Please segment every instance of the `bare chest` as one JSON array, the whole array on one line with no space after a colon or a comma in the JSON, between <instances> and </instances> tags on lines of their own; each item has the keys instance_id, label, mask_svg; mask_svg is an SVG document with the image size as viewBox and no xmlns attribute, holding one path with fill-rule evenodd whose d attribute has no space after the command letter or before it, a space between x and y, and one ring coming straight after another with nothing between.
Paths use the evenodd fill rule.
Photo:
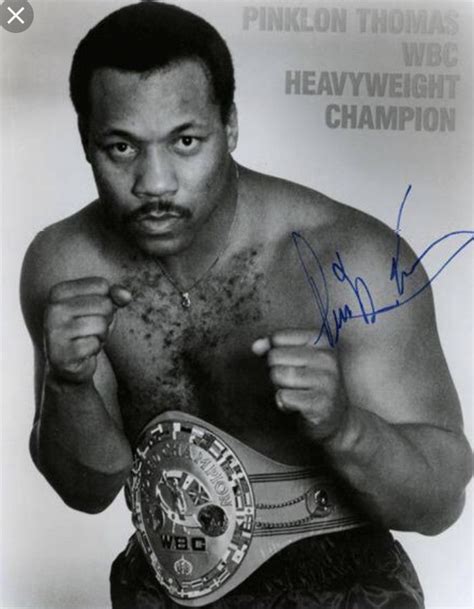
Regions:
<instances>
[{"instance_id":1,"label":"bare chest","mask_svg":"<svg viewBox=\"0 0 474 609\"><path fill-rule=\"evenodd\" d=\"M133 445L142 429L156 416L165 410L180 410L202 418L233 435L264 454L282 462L303 462L307 460L309 449L302 440L295 416L281 413L275 406L275 389L270 380L266 359L253 354L251 347L255 340L287 327L305 326L305 307L300 305L301 277L292 273L287 263L268 265L269 253L249 248L232 257L232 261L210 275L190 291L191 308L182 308L180 295L158 268L149 267L133 273L124 273L120 281L133 292L134 301L119 313L112 339L108 344L108 355L114 369L118 384L118 396L126 432Z\"/></svg>"},{"instance_id":2,"label":"bare chest","mask_svg":"<svg viewBox=\"0 0 474 609\"><path fill-rule=\"evenodd\" d=\"M180 294L160 272L158 268L148 268L132 275L124 275L122 281L132 292L135 300L119 313L116 326L108 348L108 353L118 381L119 399L127 432L132 439L154 416L165 410L182 410L201 417L238 434L241 427L258 426L264 416L262 405L269 402L271 390L263 362L250 351L253 340L269 331L269 311L268 280L256 251L250 250L235 257L231 266L206 278L190 291L191 306L187 309L182 306Z\"/></svg>"}]
</instances>

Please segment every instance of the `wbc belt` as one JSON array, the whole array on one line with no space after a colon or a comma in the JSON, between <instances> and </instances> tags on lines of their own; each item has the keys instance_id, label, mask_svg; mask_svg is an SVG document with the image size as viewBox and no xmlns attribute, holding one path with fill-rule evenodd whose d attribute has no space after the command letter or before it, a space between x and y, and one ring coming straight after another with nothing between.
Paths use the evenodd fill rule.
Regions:
<instances>
[{"instance_id":1,"label":"wbc belt","mask_svg":"<svg viewBox=\"0 0 474 609\"><path fill-rule=\"evenodd\" d=\"M274 554L290 544L303 538L345 530L365 524L342 500L335 484L329 477L318 475L314 468L284 465L267 458L226 433L196 417L177 411L168 411L154 419L141 435L136 451L131 480L132 515L139 542L159 582L175 602L187 606L201 606L217 600L238 585Z\"/></svg>"}]
</instances>

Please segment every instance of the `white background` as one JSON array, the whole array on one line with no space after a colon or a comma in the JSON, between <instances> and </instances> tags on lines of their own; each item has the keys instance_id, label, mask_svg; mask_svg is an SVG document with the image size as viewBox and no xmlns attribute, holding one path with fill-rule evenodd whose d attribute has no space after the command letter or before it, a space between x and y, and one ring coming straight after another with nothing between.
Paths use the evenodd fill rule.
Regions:
<instances>
[{"instance_id":1,"label":"white background","mask_svg":"<svg viewBox=\"0 0 474 609\"><path fill-rule=\"evenodd\" d=\"M468 3L339 3L328 1L319 6L344 6L352 12L358 6L457 9L461 32L454 38L436 36L362 35L352 25L347 34L283 33L242 30L242 2L180 2L206 17L223 33L234 55L241 130L236 159L245 165L303 183L372 214L394 227L399 203L409 183L414 187L405 215L403 234L419 253L432 241L448 231L473 228L472 185L472 5ZM105 14L126 3L109 0L53 1L32 0L36 19L28 31L14 35L0 29L1 136L0 159L3 239L2 358L3 394L1 422L2 473L1 486L1 608L87 609L108 607L108 571L113 558L123 547L132 530L122 496L103 514L92 516L77 513L64 506L31 463L28 453L28 439L33 413L32 350L19 310L18 285L20 266L27 245L41 228L75 211L96 196L90 170L82 156L73 110L68 98L67 79L72 54L81 37ZM403 72L401 41L455 41L459 47L459 66L444 71L460 73L461 79L456 100L457 122L456 133L332 130L324 125L324 107L329 103L365 103L360 99L334 100L322 97L284 96L285 69L379 71ZM472 608L472 504L471 500L459 521L440 537L428 538L413 534L398 534L414 562L425 589L428 607ZM468 437L473 440L472 393L473 345L473 262L472 247L453 262L433 284L439 329L445 353L462 401ZM428 270L436 270L448 254L443 250L428 263ZM438 100L420 104L440 105Z\"/></svg>"}]
</instances>

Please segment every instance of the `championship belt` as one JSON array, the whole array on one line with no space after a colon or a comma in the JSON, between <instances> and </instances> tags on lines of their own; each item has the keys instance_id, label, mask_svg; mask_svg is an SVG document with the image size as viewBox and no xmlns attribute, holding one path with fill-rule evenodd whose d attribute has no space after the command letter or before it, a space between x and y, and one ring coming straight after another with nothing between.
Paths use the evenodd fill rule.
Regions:
<instances>
[{"instance_id":1,"label":"championship belt","mask_svg":"<svg viewBox=\"0 0 474 609\"><path fill-rule=\"evenodd\" d=\"M233 589L273 555L288 545L303 538L351 529L365 524L352 510L344 505L331 478L318 475L314 468L283 465L266 457L210 424L190 415L177 411L168 411L152 421L141 435L136 452L131 481L132 514L139 542L159 582L174 601L182 605L196 607L215 601Z\"/></svg>"}]
</instances>

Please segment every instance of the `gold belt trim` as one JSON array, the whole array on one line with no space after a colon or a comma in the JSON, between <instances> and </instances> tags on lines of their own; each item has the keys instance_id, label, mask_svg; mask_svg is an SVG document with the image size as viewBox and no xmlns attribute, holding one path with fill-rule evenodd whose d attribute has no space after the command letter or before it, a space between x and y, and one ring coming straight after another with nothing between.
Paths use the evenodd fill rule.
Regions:
<instances>
[{"instance_id":1,"label":"gold belt trim","mask_svg":"<svg viewBox=\"0 0 474 609\"><path fill-rule=\"evenodd\" d=\"M152 421L139 438L130 485L133 519L139 542L159 582L177 603L187 606L201 606L217 600L234 588L274 554L288 545L306 537L336 532L361 526L366 524L345 502L334 480L311 467L305 468L281 464L262 455L226 433L196 417L177 411L167 411Z\"/></svg>"}]
</instances>

